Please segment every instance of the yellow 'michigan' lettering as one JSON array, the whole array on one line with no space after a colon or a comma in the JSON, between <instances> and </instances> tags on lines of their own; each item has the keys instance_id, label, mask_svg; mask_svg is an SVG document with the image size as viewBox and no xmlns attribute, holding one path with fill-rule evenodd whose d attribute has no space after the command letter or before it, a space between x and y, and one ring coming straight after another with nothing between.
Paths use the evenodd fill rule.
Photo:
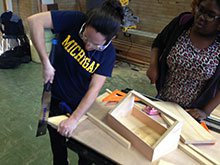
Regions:
<instances>
[{"instance_id":1,"label":"yellow 'michigan' lettering","mask_svg":"<svg viewBox=\"0 0 220 165\"><path fill-rule=\"evenodd\" d=\"M66 37L67 38L63 40L62 45L68 54L74 58L82 67L83 68L90 73L94 73L98 68L100 65L100 64L93 60L92 62L91 59L87 57L85 52L77 42L73 39L71 39L71 35L69 35Z\"/></svg>"}]
</instances>

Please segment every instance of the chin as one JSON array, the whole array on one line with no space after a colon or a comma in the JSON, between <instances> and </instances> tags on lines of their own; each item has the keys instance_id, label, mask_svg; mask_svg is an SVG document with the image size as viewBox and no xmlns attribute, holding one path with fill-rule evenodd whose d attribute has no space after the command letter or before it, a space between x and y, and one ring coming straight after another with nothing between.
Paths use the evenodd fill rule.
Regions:
<instances>
[{"instance_id":1,"label":"chin","mask_svg":"<svg viewBox=\"0 0 220 165\"><path fill-rule=\"evenodd\" d=\"M204 26L203 26L199 24L195 24L195 27L194 25L195 29L194 27L195 31L200 34L205 34L205 31Z\"/></svg>"},{"instance_id":2,"label":"chin","mask_svg":"<svg viewBox=\"0 0 220 165\"><path fill-rule=\"evenodd\" d=\"M88 51L93 51L95 49L89 48L84 48Z\"/></svg>"}]
</instances>

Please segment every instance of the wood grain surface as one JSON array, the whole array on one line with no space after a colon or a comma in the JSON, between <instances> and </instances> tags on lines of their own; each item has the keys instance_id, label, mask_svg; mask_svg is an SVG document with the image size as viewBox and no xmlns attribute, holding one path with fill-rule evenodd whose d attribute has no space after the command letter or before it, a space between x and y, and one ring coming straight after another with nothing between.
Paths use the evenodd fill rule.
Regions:
<instances>
[{"instance_id":1,"label":"wood grain surface","mask_svg":"<svg viewBox=\"0 0 220 165\"><path fill-rule=\"evenodd\" d=\"M168 110L176 115L184 121L183 128L182 126L181 138L182 142L186 144L214 144L216 139L206 130L194 119L183 109L178 105L170 102L158 102L161 106L166 107ZM172 124L173 121L168 117L162 114L162 117L170 124Z\"/></svg>"}]
</instances>

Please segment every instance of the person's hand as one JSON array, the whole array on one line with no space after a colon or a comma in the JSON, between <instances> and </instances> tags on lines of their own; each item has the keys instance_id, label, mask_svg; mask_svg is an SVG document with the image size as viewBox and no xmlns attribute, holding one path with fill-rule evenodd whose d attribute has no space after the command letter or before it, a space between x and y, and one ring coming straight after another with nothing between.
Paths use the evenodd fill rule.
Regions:
<instances>
[{"instance_id":1,"label":"person's hand","mask_svg":"<svg viewBox=\"0 0 220 165\"><path fill-rule=\"evenodd\" d=\"M70 137L77 126L77 124L78 122L72 118L67 118L69 119L64 120L58 125L58 129L57 130L61 135L66 137Z\"/></svg>"},{"instance_id":2,"label":"person's hand","mask_svg":"<svg viewBox=\"0 0 220 165\"><path fill-rule=\"evenodd\" d=\"M155 84L159 76L158 73L159 75L158 67L156 66L151 66L151 64L146 73L147 76L150 80L151 84Z\"/></svg>"},{"instance_id":3,"label":"person's hand","mask_svg":"<svg viewBox=\"0 0 220 165\"><path fill-rule=\"evenodd\" d=\"M207 114L203 111L199 109L195 108L191 109L186 109L186 110L191 116L197 120L202 120L207 118Z\"/></svg>"},{"instance_id":4,"label":"person's hand","mask_svg":"<svg viewBox=\"0 0 220 165\"><path fill-rule=\"evenodd\" d=\"M44 83L50 82L51 84L53 81L55 73L55 69L54 68L48 60L47 64L43 65L43 73Z\"/></svg>"}]
</instances>

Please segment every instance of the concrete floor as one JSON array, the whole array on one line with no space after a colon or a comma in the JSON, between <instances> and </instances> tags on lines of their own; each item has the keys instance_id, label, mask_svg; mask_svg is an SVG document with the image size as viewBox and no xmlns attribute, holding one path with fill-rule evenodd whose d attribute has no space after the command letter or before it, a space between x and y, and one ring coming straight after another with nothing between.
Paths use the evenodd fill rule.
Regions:
<instances>
[{"instance_id":1,"label":"concrete floor","mask_svg":"<svg viewBox=\"0 0 220 165\"><path fill-rule=\"evenodd\" d=\"M48 134L37 138L35 137L40 107L40 102L42 91L42 84L41 65L32 62L28 64L23 64L16 69L0 70L0 112L1 110L0 123L1 128L0 131L0 165L51 165L52 159ZM107 81L101 92L101 93L105 92L106 87L111 90L118 89L131 88L143 93L154 96L155 92L154 86L150 85L149 81L145 75L145 71L140 68L126 64L127 63L117 62L114 69L112 78L107 80ZM69 156L72 165L76 164L77 156L71 151L69 151Z\"/></svg>"}]
</instances>

